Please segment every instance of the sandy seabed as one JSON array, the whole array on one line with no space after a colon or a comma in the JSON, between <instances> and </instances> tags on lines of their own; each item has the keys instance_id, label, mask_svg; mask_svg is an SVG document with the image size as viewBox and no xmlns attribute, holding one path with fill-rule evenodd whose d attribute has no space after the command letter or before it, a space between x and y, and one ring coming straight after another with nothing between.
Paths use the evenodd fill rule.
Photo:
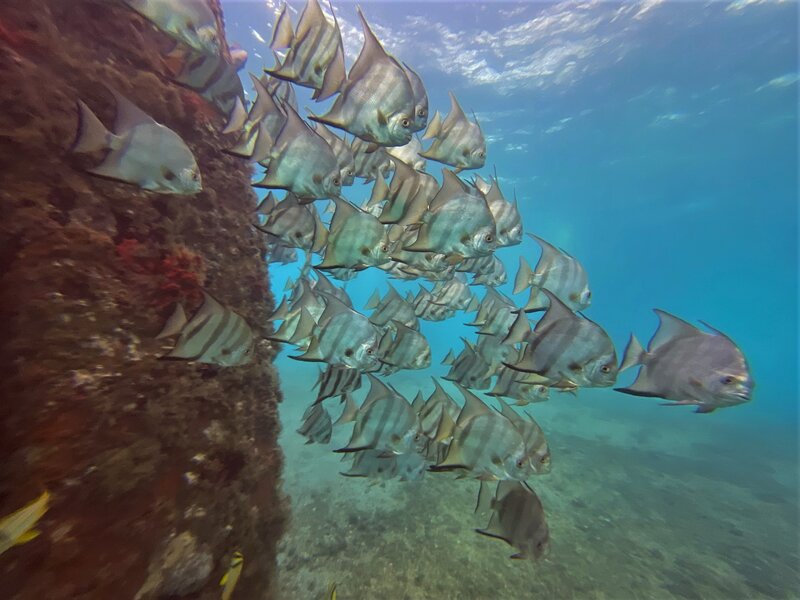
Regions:
<instances>
[{"instance_id":1,"label":"sandy seabed","mask_svg":"<svg viewBox=\"0 0 800 600\"><path fill-rule=\"evenodd\" d=\"M478 535L472 530L487 524L473 514L479 482L454 479L452 475L427 473L421 482L391 481L379 484L338 474L347 468L331 450L343 446L349 438L351 425L336 428L330 445L307 445L297 431L303 410L315 397L308 389L316 376L316 367L279 358L284 389L282 445L286 455L284 490L291 496L293 517L279 550L279 597L284 598L323 598L329 583L336 582L339 599L522 598L636 599L669 598L714 599L797 598L800 582L798 566L798 487L796 439L789 430L783 433L756 422L746 431L722 414L696 415L684 409L658 407L654 401L624 397L609 390L585 390L577 397L557 393L550 401L529 407L547 434L553 458L552 473L529 480L544 503L551 534L551 553L539 564L508 559L514 550L500 541ZM405 373L395 375L389 380L410 399L420 386L427 395L433 390L429 376ZM340 409L337 399L324 401L335 419Z\"/></svg>"}]
</instances>

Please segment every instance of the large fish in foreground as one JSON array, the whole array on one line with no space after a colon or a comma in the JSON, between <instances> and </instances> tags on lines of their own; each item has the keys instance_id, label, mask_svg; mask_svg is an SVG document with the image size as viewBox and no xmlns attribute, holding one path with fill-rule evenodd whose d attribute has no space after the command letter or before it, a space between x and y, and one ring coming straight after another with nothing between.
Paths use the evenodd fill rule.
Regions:
<instances>
[{"instance_id":1,"label":"large fish in foreground","mask_svg":"<svg viewBox=\"0 0 800 600\"><path fill-rule=\"evenodd\" d=\"M161 339L179 335L178 343L162 358L171 359L181 359L222 366L236 366L248 364L252 360L254 344L254 333L243 317L221 304L207 292L203 291L204 303L191 319L187 319L183 306L179 302L173 313L155 339Z\"/></svg>"},{"instance_id":2,"label":"large fish in foreground","mask_svg":"<svg viewBox=\"0 0 800 600\"><path fill-rule=\"evenodd\" d=\"M515 363L504 363L509 367L516 370L535 373L549 379L554 387L573 389L577 387L606 387L614 384L618 372L616 352L608 334L596 323L574 313L551 292L543 290L549 299L550 306L533 331L525 337L527 342L521 360Z\"/></svg>"},{"instance_id":3,"label":"large fish in foreground","mask_svg":"<svg viewBox=\"0 0 800 600\"><path fill-rule=\"evenodd\" d=\"M754 384L747 362L742 352L731 339L724 334L710 327L711 332L705 332L682 320L664 311L655 309L661 322L646 351L633 335L624 353L621 370L637 365L642 365L636 380L628 387L614 389L632 395L663 398L672 401L668 405L695 405L697 413L710 413L717 409L733 406L750 401Z\"/></svg>"},{"instance_id":4,"label":"large fish in foreground","mask_svg":"<svg viewBox=\"0 0 800 600\"><path fill-rule=\"evenodd\" d=\"M441 188L431 202L414 243L406 247L406 250L420 252L432 252L468 258L489 255L496 247L496 232L495 223L484 196L476 189L468 186L451 171L443 168L443 182Z\"/></svg>"},{"instance_id":5,"label":"large fish in foreground","mask_svg":"<svg viewBox=\"0 0 800 600\"><path fill-rule=\"evenodd\" d=\"M358 12L364 33L365 41L361 51L341 88L341 92L328 112L320 117L311 115L311 119L346 131L366 141L383 146L400 146L410 142L413 132L415 105L414 94L405 70L394 58L387 54L374 34L359 8Z\"/></svg>"},{"instance_id":6,"label":"large fish in foreground","mask_svg":"<svg viewBox=\"0 0 800 600\"><path fill-rule=\"evenodd\" d=\"M423 139L435 139L429 148L419 154L423 157L456 167L456 172L466 169L477 169L484 166L486 157L486 147L485 140L479 125L468 120L452 91L450 92L451 110L443 122L438 111L429 123Z\"/></svg>"},{"instance_id":7,"label":"large fish in foreground","mask_svg":"<svg viewBox=\"0 0 800 600\"><path fill-rule=\"evenodd\" d=\"M513 293L516 294L531 286L530 298L523 309L527 312L542 310L548 307L547 295L542 293L542 289L550 291L572 310L579 311L586 309L591 304L591 293L586 272L578 260L537 236L529 234L532 239L537 240L543 251L533 271L521 255L519 269L515 279Z\"/></svg>"},{"instance_id":8,"label":"large fish in foreground","mask_svg":"<svg viewBox=\"0 0 800 600\"><path fill-rule=\"evenodd\" d=\"M485 500L488 494L486 487L482 482L476 512L488 504L492 511L488 526L484 529L475 529L480 534L503 540L519 551L510 558L538 560L547 554L549 547L549 532L542 504L535 492L527 484L514 481L499 481L494 496L490 501Z\"/></svg>"},{"instance_id":9,"label":"large fish in foreground","mask_svg":"<svg viewBox=\"0 0 800 600\"><path fill-rule=\"evenodd\" d=\"M184 141L174 131L158 123L117 91L110 89L116 100L117 106L114 133L109 132L96 116L83 101L78 100L79 121L77 138L72 147L74 153L92 153L109 150L101 165L87 170L91 174L118 180L137 185L143 189L165 194L193 195L202 190L201 176L195 157Z\"/></svg>"}]
</instances>

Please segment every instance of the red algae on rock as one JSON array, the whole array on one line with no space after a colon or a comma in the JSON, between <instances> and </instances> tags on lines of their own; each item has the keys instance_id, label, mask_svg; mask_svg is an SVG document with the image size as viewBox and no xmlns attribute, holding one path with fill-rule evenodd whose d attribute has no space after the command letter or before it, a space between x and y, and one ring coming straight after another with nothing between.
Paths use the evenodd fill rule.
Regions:
<instances>
[{"instance_id":1,"label":"red algae on rock","mask_svg":"<svg viewBox=\"0 0 800 600\"><path fill-rule=\"evenodd\" d=\"M274 598L276 544L284 525L287 504L278 489L283 459L277 444L279 391L271 344L257 342L254 361L244 367L220 368L183 361L161 361L165 344L154 338L175 301L195 309L205 288L246 319L258 338L265 337L272 305L260 236L249 226L254 201L247 164L225 154L224 117L205 111L203 100L171 81L159 51L170 41L124 4L81 0L6 0L0 4L0 183L0 391L0 515L8 514L48 489L51 506L40 522L41 536L0 556L3 600L219 598L219 582L234 550L242 550L246 565L236 589L236 598ZM160 195L86 174L83 158L68 153L77 125L76 100L84 99L105 123L113 122L115 103L103 86L112 85L143 110L178 133L190 147L201 169L204 190L192 197Z\"/></svg>"}]
</instances>

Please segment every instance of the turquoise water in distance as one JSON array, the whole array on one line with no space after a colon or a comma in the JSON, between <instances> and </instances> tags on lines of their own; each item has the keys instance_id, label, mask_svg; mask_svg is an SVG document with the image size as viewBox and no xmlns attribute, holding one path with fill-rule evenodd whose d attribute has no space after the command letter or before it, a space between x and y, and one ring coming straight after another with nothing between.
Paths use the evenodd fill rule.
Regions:
<instances>
[{"instance_id":1,"label":"turquoise water in distance","mask_svg":"<svg viewBox=\"0 0 800 600\"><path fill-rule=\"evenodd\" d=\"M545 503L554 548L548 560L532 567L508 560L509 546L475 535L471 511L478 484L429 473L420 483L389 482L382 487L336 475L342 468L332 450L346 443L349 432L336 432L330 446L305 446L296 431L304 409L312 400L316 366L289 360L287 347L277 361L285 396L282 411L286 490L292 498L294 517L282 549L280 586L284 597L321 597L329 582L337 581L340 598L433 597L719 598L798 598L798 386L797 3L749 1L695 3L650 1L639 4L389 2L361 4L384 47L416 69L426 84L431 110L449 111L448 89L454 91L466 112L475 112L489 144L484 178L496 167L505 196L518 196L525 229L565 249L584 263L594 299L586 315L607 329L621 355L631 331L645 343L658 325L651 308L661 308L695 323L700 319L732 336L748 357L757 386L752 403L704 415L607 390L581 390L576 397L558 394L532 408L553 449L553 473L530 481ZM243 77L273 63L268 44L276 1L224 1L227 37L250 53ZM450 348L461 350L460 336L476 339L463 312L445 323L421 323L433 349L433 366L425 372L401 372L388 379L408 396L433 390L429 376L447 372L439 363ZM362 44L354 3L337 2L334 7L344 34L348 69ZM376 287L385 294L387 278L381 270L369 268L345 286L359 310ZM540 250L527 236L522 245L498 250L510 278L499 290L510 295L520 254L534 266ZM277 300L300 264L268 267ZM357 205L367 197L371 187L358 182L343 194ZM320 114L330 104L315 105L304 88L297 88L299 105ZM392 282L401 292L418 290L418 283ZM636 373L624 371L618 385L630 384ZM427 171L439 176L441 166L428 160ZM335 418L337 401L327 401Z\"/></svg>"}]
</instances>

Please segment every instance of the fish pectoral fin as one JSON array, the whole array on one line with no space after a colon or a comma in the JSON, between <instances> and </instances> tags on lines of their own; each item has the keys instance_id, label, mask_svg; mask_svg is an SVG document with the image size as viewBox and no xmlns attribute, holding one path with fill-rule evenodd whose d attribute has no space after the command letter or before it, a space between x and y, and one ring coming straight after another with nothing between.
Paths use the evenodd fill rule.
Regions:
<instances>
[{"instance_id":1,"label":"fish pectoral fin","mask_svg":"<svg viewBox=\"0 0 800 600\"><path fill-rule=\"evenodd\" d=\"M221 579L219 583L220 586L225 586L229 578L229 573L226 572Z\"/></svg>"},{"instance_id":2,"label":"fish pectoral fin","mask_svg":"<svg viewBox=\"0 0 800 600\"><path fill-rule=\"evenodd\" d=\"M41 532L38 530L32 530L27 531L19 536L15 541L14 545L21 545L31 541L39 536Z\"/></svg>"},{"instance_id":3,"label":"fish pectoral fin","mask_svg":"<svg viewBox=\"0 0 800 600\"><path fill-rule=\"evenodd\" d=\"M510 545L512 543L505 537L497 533L483 529L475 529L476 532L482 535L493 538L502 540Z\"/></svg>"}]
</instances>

